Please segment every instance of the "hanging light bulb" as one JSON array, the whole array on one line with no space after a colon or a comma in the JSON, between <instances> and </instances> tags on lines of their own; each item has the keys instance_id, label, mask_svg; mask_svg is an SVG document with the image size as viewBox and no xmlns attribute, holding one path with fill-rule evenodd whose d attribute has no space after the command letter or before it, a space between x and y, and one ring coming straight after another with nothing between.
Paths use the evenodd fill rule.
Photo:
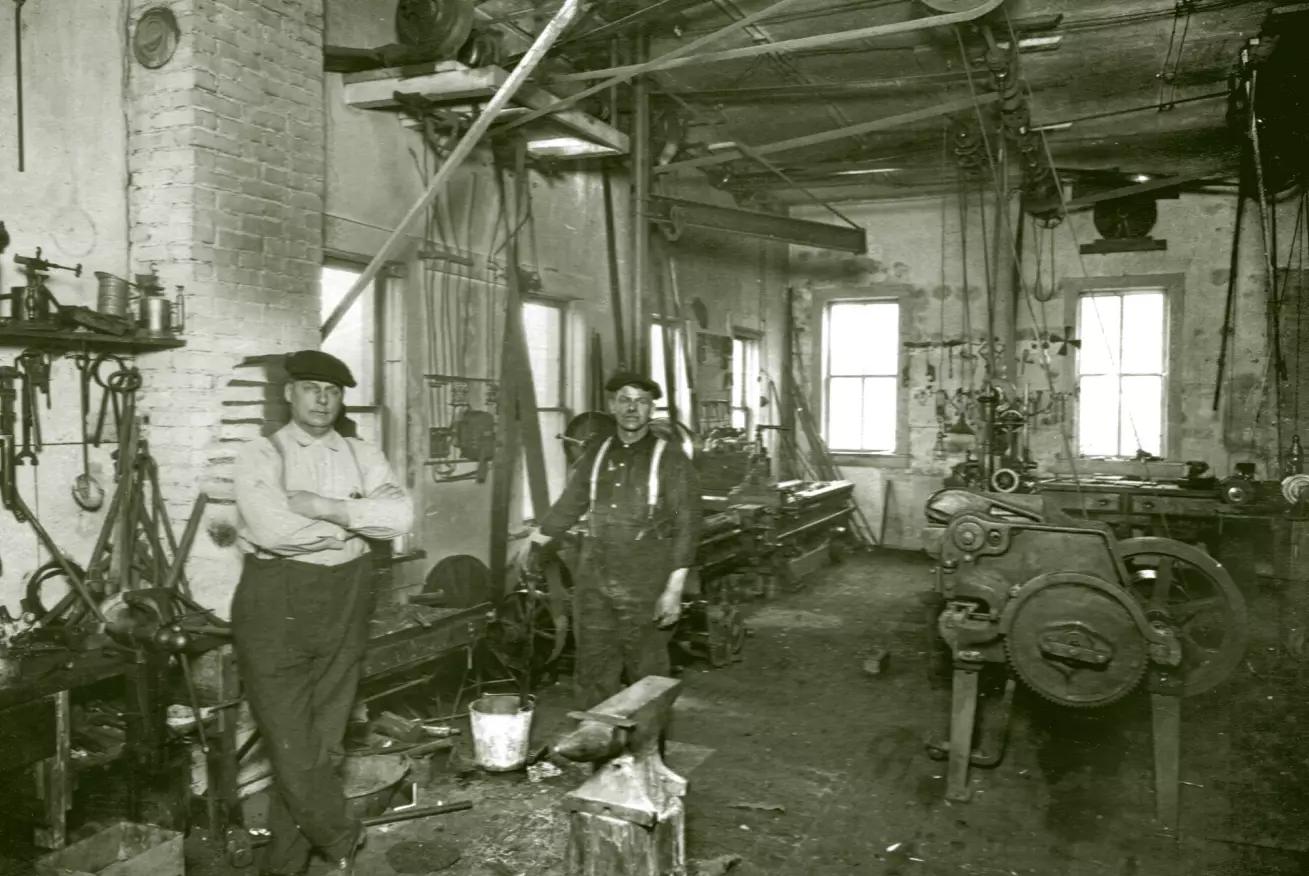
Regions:
<instances>
[{"instance_id":1,"label":"hanging light bulb","mask_svg":"<svg viewBox=\"0 0 1309 876\"><path fill-rule=\"evenodd\" d=\"M947 429L946 436L946 444L951 452L969 452L976 446L977 440L976 434L966 421L962 413L960 413L956 422Z\"/></svg>"}]
</instances>

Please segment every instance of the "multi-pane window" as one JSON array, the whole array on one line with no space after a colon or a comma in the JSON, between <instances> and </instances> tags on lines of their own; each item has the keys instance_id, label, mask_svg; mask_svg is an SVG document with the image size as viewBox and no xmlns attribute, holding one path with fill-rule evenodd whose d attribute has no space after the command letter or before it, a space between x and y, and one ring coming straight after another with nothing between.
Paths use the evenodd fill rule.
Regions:
<instances>
[{"instance_id":1,"label":"multi-pane window","mask_svg":"<svg viewBox=\"0 0 1309 876\"><path fill-rule=\"evenodd\" d=\"M736 428L750 430L757 424L759 397L758 385L759 365L759 342L757 338L733 337L732 348L732 425Z\"/></svg>"},{"instance_id":2,"label":"multi-pane window","mask_svg":"<svg viewBox=\"0 0 1309 876\"><path fill-rule=\"evenodd\" d=\"M1163 456L1166 359L1165 293L1160 289L1090 291L1079 296L1079 334L1081 345L1077 355L1079 388L1078 424L1078 448L1082 456L1132 457L1142 450L1152 455Z\"/></svg>"},{"instance_id":3,"label":"multi-pane window","mask_svg":"<svg viewBox=\"0 0 1309 876\"><path fill-rule=\"evenodd\" d=\"M381 384L381 371L378 366L380 332L378 316L378 282L374 283L360 294L334 329L321 343L322 350L338 358L349 366L358 386L347 391L345 414L356 424L359 438L383 447ZM321 320L325 322L364 271L363 266L334 261L322 267L320 277Z\"/></svg>"},{"instance_id":4,"label":"multi-pane window","mask_svg":"<svg viewBox=\"0 0 1309 876\"><path fill-rule=\"evenodd\" d=\"M675 399L681 423L690 421L690 389L686 369L685 334L681 327L655 322L651 323L650 345L651 376L664 390L664 397L656 403L655 417L669 417L669 398ZM666 331L671 337L670 347L673 354L676 386L671 388L667 385L665 359L665 345Z\"/></svg>"},{"instance_id":5,"label":"multi-pane window","mask_svg":"<svg viewBox=\"0 0 1309 876\"><path fill-rule=\"evenodd\" d=\"M824 314L822 364L824 431L831 452L892 453L896 451L898 393L897 389L900 343L899 304L896 300L870 299L837 301L827 304Z\"/></svg>"},{"instance_id":6,"label":"multi-pane window","mask_svg":"<svg viewBox=\"0 0 1309 876\"><path fill-rule=\"evenodd\" d=\"M556 498L562 490L567 474L567 465L562 442L555 437L564 433L568 418L565 391L565 312L562 306L551 302L533 300L523 302L521 313L535 393L544 451L547 481L551 498ZM525 512L530 516L530 492L524 489Z\"/></svg>"}]
</instances>

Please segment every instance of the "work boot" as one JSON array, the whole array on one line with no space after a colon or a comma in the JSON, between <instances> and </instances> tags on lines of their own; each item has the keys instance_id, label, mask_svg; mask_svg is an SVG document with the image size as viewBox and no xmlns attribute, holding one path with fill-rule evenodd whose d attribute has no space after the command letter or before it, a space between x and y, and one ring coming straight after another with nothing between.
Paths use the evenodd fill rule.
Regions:
<instances>
[{"instance_id":1,"label":"work boot","mask_svg":"<svg viewBox=\"0 0 1309 876\"><path fill-rule=\"evenodd\" d=\"M361 826L358 836L347 855L339 860L331 872L345 876L354 876L355 870L355 861L358 854L366 842L366 830Z\"/></svg>"}]
</instances>

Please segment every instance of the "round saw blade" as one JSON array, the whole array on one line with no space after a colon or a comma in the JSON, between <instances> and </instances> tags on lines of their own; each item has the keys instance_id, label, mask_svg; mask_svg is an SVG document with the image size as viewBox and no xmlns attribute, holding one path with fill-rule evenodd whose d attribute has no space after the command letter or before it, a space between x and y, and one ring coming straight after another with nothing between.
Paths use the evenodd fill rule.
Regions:
<instances>
[{"instance_id":1,"label":"round saw blade","mask_svg":"<svg viewBox=\"0 0 1309 876\"><path fill-rule=\"evenodd\" d=\"M1130 693L1140 682L1148 665L1148 645L1124 600L1131 598L1096 578L1074 573L1055 573L1027 583L1005 611L1010 617L1005 643L1008 658L1016 674L1037 694L1056 704L1077 708L1105 707Z\"/></svg>"}]
</instances>

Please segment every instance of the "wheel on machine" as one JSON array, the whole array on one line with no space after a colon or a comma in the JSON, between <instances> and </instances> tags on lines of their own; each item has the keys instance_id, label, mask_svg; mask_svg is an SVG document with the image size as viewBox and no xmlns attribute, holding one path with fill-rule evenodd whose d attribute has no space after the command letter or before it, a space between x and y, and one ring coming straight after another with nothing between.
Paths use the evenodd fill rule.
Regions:
<instances>
[{"instance_id":1,"label":"wheel on machine","mask_svg":"<svg viewBox=\"0 0 1309 876\"><path fill-rule=\"evenodd\" d=\"M1150 620L1164 623L1174 630L1182 647L1183 659L1179 669L1183 696L1190 696L1208 691L1228 678L1244 658L1248 639L1248 613L1243 594L1223 566L1198 548L1167 538L1145 537L1122 540L1117 546L1127 567L1130 591Z\"/></svg>"}]
</instances>

